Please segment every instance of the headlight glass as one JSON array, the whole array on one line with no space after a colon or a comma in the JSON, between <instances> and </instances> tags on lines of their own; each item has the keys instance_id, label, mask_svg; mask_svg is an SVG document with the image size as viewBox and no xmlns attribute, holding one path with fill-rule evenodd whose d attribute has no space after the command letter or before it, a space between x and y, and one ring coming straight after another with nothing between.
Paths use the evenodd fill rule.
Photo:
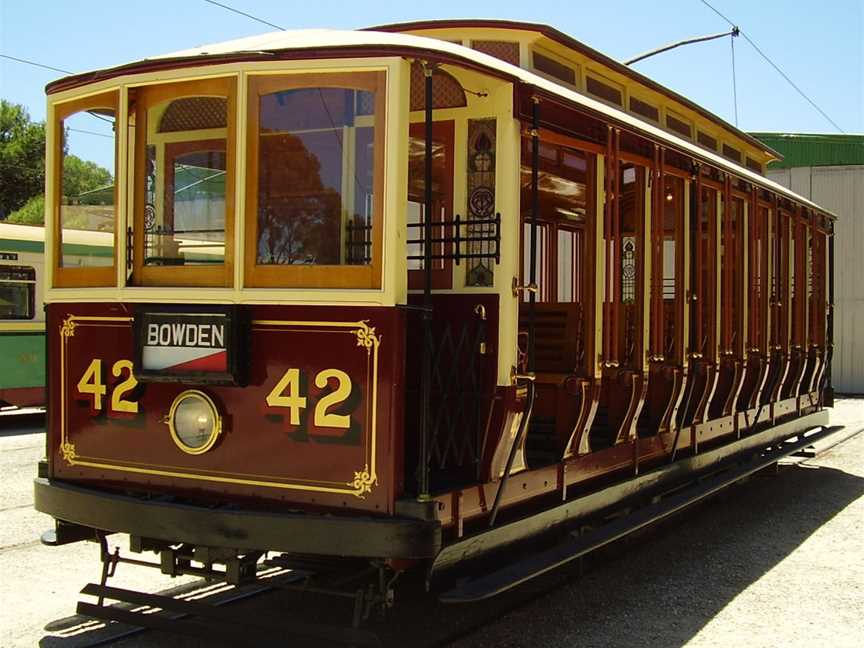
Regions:
<instances>
[{"instance_id":1,"label":"headlight glass","mask_svg":"<svg viewBox=\"0 0 864 648\"><path fill-rule=\"evenodd\" d=\"M168 421L173 439L180 449L190 454L201 454L213 447L221 431L221 417L212 399L201 391L191 390L182 393L175 400L169 413Z\"/></svg>"}]
</instances>

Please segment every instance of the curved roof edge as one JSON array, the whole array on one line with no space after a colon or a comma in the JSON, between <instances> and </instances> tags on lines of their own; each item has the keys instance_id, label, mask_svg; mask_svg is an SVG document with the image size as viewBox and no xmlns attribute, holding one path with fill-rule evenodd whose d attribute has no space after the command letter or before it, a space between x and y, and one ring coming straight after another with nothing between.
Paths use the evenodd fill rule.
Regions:
<instances>
[{"instance_id":1,"label":"curved roof edge","mask_svg":"<svg viewBox=\"0 0 864 648\"><path fill-rule=\"evenodd\" d=\"M766 143L739 129L714 113L645 75L547 24L499 19L433 19L372 26L364 29L370 31L379 31L400 32L414 30L455 28L461 27L520 30L537 32L566 47L596 60L621 74L632 78L658 92L684 105L735 134L755 147L781 160L783 154L772 148Z\"/></svg>"},{"instance_id":2,"label":"curved roof edge","mask_svg":"<svg viewBox=\"0 0 864 648\"><path fill-rule=\"evenodd\" d=\"M465 66L517 83L522 83L563 98L588 111L600 115L622 126L647 135L674 148L691 157L709 163L722 170L836 218L831 212L775 182L721 156L614 107L553 82L530 71L461 45L426 37L395 33L364 31L301 30L277 32L209 45L159 56L117 67L63 78L49 85L49 92L56 92L123 75L172 68L222 64L227 62L277 60L280 54L296 53L344 57L359 54L366 56L401 56L432 59L439 62Z\"/></svg>"}]
</instances>

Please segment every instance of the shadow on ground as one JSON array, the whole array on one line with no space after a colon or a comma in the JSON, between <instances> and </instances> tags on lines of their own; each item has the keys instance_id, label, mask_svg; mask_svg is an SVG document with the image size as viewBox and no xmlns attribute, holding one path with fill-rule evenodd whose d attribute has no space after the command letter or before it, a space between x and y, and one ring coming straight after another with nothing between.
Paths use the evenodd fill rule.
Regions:
<instances>
[{"instance_id":1,"label":"shadow on ground","mask_svg":"<svg viewBox=\"0 0 864 648\"><path fill-rule=\"evenodd\" d=\"M511 614L504 622L452 644L461 648L472 646L520 647L525 646L578 646L582 648L632 645L683 646L736 597L794 551L813 534L864 493L864 478L832 468L802 465L782 469L780 474L763 474L641 536L593 557L587 573L578 579L574 568L558 575L570 581L534 603ZM530 634L519 630L530 627Z\"/></svg>"},{"instance_id":2,"label":"shadow on ground","mask_svg":"<svg viewBox=\"0 0 864 648\"><path fill-rule=\"evenodd\" d=\"M388 646L451 645L457 647L577 646L584 648L631 645L683 646L731 601L799 547L811 535L864 494L864 478L833 468L802 465L763 473L637 537L623 541L588 558L582 577L575 565L549 574L491 601L461 606L443 606L430 597L403 600L397 590L397 608L386 624L371 624ZM45 648L74 648L110 642L122 627L103 625L75 617L49 623L39 645ZM293 606L289 594L276 593L232 605L232 610L245 610L250 617L283 618ZM151 632L118 642L124 646L215 646L211 642ZM301 619L307 622L345 622L332 608L314 610ZM501 621L448 644L448 637L456 639L462 628L474 625L480 619Z\"/></svg>"},{"instance_id":3,"label":"shadow on ground","mask_svg":"<svg viewBox=\"0 0 864 648\"><path fill-rule=\"evenodd\" d=\"M0 437L6 437L45 433L46 418L44 412L29 413L4 413L0 414Z\"/></svg>"}]
</instances>

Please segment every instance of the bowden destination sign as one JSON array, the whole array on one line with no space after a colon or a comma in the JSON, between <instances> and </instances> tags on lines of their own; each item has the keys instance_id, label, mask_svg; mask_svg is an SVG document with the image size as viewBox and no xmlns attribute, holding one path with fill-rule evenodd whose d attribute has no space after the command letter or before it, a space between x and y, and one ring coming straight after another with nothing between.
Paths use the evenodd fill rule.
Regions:
<instances>
[{"instance_id":1,"label":"bowden destination sign","mask_svg":"<svg viewBox=\"0 0 864 648\"><path fill-rule=\"evenodd\" d=\"M141 362L143 371L176 374L205 373L226 373L228 369L228 342L230 334L230 320L225 314L144 313L139 331L139 343L141 347Z\"/></svg>"}]
</instances>

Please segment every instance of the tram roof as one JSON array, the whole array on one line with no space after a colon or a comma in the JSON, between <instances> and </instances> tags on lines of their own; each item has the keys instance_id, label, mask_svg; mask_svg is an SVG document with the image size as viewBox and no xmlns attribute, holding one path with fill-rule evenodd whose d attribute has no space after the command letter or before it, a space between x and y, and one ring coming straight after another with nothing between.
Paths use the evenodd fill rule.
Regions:
<instances>
[{"instance_id":1,"label":"tram roof","mask_svg":"<svg viewBox=\"0 0 864 648\"><path fill-rule=\"evenodd\" d=\"M565 87L530 71L462 45L427 37L400 33L359 30L304 29L274 32L206 45L147 58L126 65L64 77L45 87L48 94L126 74L221 63L228 61L252 61L269 60L279 53L310 51L322 58L332 56L337 58L352 55L397 55L432 58L438 62L455 64L466 63L471 67L532 86L604 116L622 125L644 133L693 157L710 163L720 169L836 218L834 214L791 190L750 170L621 110Z\"/></svg>"}]
</instances>

